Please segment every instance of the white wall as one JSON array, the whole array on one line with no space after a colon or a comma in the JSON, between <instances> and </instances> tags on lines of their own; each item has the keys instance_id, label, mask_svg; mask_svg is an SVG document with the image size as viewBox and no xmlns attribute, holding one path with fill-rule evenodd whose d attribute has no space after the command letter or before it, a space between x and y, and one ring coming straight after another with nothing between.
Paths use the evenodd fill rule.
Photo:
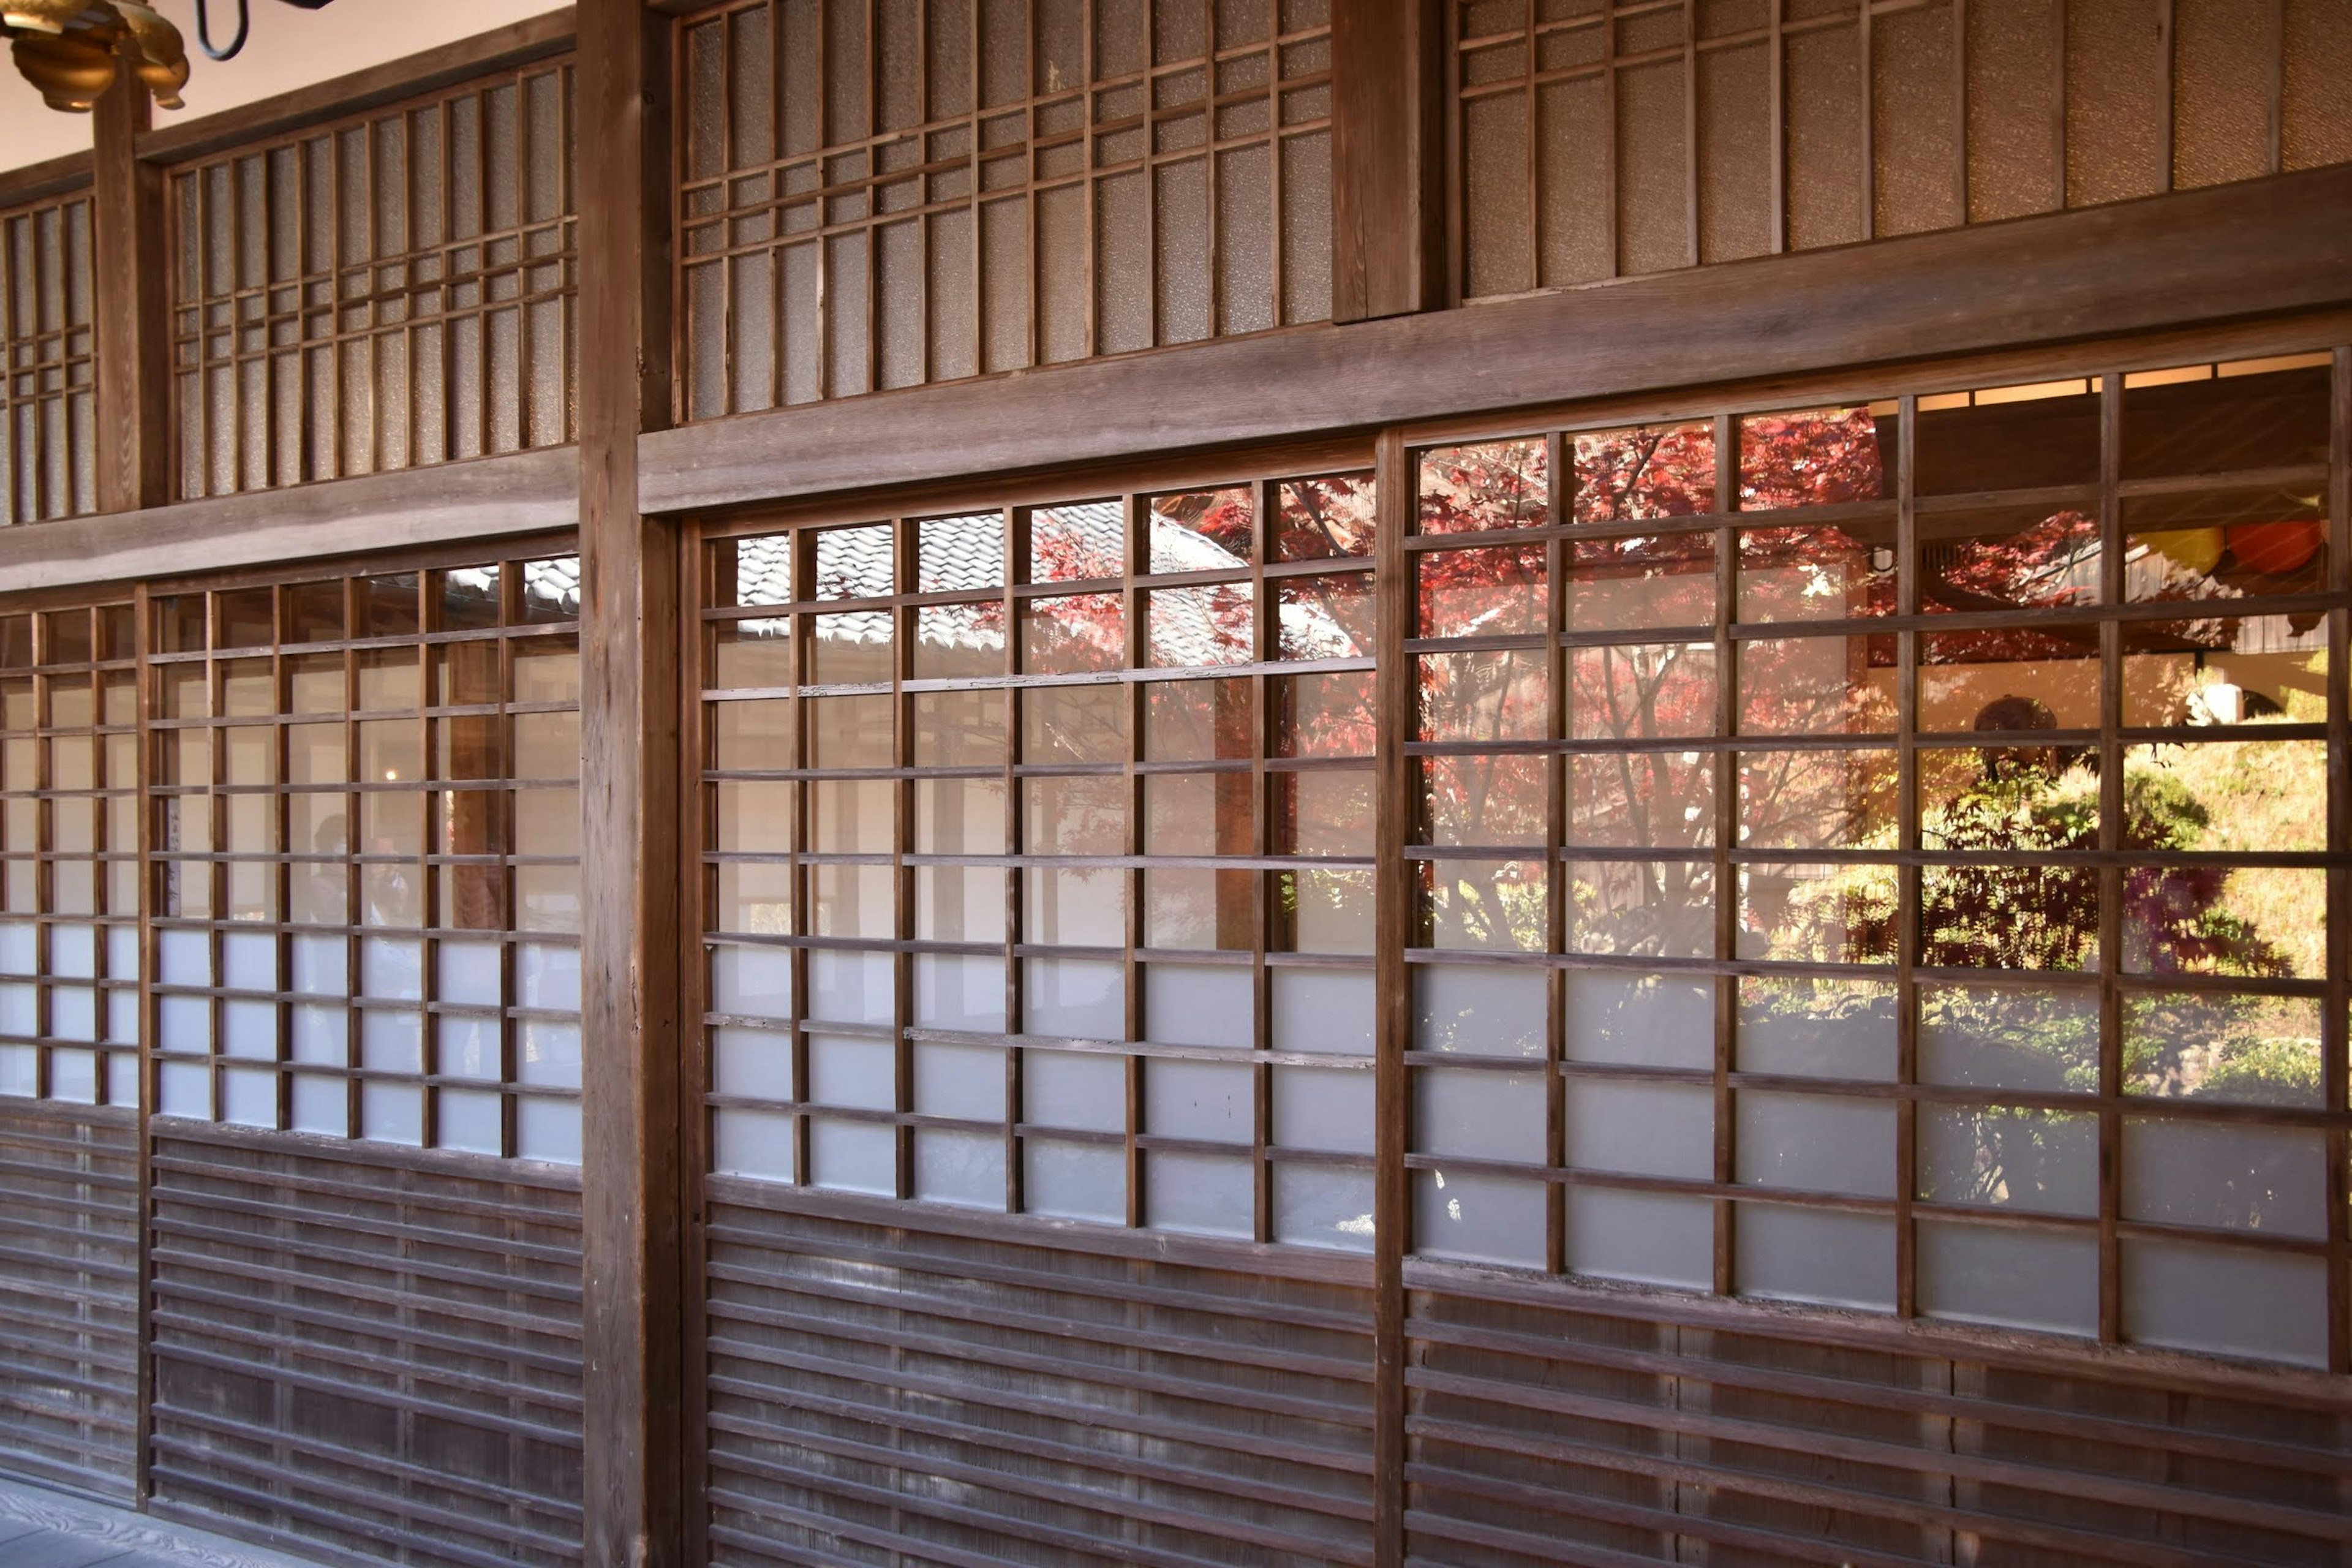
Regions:
<instances>
[{"instance_id":1,"label":"white wall","mask_svg":"<svg viewBox=\"0 0 2352 1568\"><path fill-rule=\"evenodd\" d=\"M336 0L321 11L309 12L272 0L247 0L252 24L246 47L232 62L214 62L201 53L195 39L194 0L150 0L183 31L193 67L183 111L156 110L158 126L177 123L405 56L566 5L545 0ZM0 169L13 168L89 147L91 117L50 110L6 61L0 59ZM208 0L215 38L224 42L234 30L236 0Z\"/></svg>"}]
</instances>

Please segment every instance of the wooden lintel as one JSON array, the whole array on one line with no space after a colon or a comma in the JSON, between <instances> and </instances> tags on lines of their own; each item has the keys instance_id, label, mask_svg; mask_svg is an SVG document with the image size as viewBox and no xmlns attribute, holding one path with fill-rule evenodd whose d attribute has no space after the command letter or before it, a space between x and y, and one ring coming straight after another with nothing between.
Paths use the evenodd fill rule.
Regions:
<instances>
[{"instance_id":1,"label":"wooden lintel","mask_svg":"<svg viewBox=\"0 0 2352 1568\"><path fill-rule=\"evenodd\" d=\"M1974 353L2325 309L2352 302L2352 164L2059 215L1614 281L1588 288L1342 326L1304 329L741 416L649 437L640 448L640 503L648 512L669 512L1108 460L1121 455L1240 444L1326 431Z\"/></svg>"},{"instance_id":2,"label":"wooden lintel","mask_svg":"<svg viewBox=\"0 0 2352 1568\"><path fill-rule=\"evenodd\" d=\"M62 195L90 184L93 175L93 153L84 150L0 172L0 209L31 203L54 195Z\"/></svg>"}]
</instances>

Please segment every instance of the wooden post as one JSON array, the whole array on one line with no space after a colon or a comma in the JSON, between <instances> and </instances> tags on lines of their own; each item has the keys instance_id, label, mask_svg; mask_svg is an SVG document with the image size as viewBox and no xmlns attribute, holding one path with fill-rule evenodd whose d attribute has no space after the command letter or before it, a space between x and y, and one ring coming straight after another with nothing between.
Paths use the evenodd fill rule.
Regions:
<instances>
[{"instance_id":1,"label":"wooden post","mask_svg":"<svg viewBox=\"0 0 2352 1568\"><path fill-rule=\"evenodd\" d=\"M97 500L100 512L130 511L164 504L171 500L167 282L172 269L163 250L165 229L162 172L139 161L136 142L149 129L152 109L150 92L125 68L96 106L94 118L93 203Z\"/></svg>"},{"instance_id":2,"label":"wooden post","mask_svg":"<svg viewBox=\"0 0 2352 1568\"><path fill-rule=\"evenodd\" d=\"M586 1562L620 1568L670 1568L683 1560L677 966L681 890L678 826L678 537L675 525L646 518L637 508L637 436L667 421L670 405L670 21L636 0L584 0L578 8L579 430L583 634L582 766L583 922L584 1529Z\"/></svg>"},{"instance_id":3,"label":"wooden post","mask_svg":"<svg viewBox=\"0 0 2352 1568\"><path fill-rule=\"evenodd\" d=\"M1444 164L1444 29L1436 0L1335 0L1333 10L1333 316L1340 323L1432 310L1447 303Z\"/></svg>"}]
</instances>

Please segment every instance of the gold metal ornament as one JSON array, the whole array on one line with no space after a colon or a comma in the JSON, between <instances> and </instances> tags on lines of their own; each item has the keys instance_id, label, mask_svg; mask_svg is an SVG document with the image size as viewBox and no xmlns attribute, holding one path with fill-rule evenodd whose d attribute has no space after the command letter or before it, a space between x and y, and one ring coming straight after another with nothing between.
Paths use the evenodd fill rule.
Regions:
<instances>
[{"instance_id":1,"label":"gold metal ornament","mask_svg":"<svg viewBox=\"0 0 2352 1568\"><path fill-rule=\"evenodd\" d=\"M184 107L181 92L190 70L181 34L172 23L141 0L0 0L0 37L12 40L12 55L18 72L39 91L49 108L87 113L113 85L124 68L167 110Z\"/></svg>"}]
</instances>

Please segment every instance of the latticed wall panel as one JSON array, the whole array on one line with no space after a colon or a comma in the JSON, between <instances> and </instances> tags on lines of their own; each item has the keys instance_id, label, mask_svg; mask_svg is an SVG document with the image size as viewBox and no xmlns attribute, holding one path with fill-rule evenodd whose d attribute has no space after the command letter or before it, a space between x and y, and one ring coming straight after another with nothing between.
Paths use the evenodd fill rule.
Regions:
<instances>
[{"instance_id":1,"label":"latticed wall panel","mask_svg":"<svg viewBox=\"0 0 2352 1568\"><path fill-rule=\"evenodd\" d=\"M108 1497L127 1498L132 1489L136 1394L137 1159L135 1118L126 1110L0 1101L0 1473Z\"/></svg>"},{"instance_id":2,"label":"latticed wall panel","mask_svg":"<svg viewBox=\"0 0 2352 1568\"><path fill-rule=\"evenodd\" d=\"M2352 9L2322 0L1457 0L1450 5L1455 276L1461 296L1476 298L1979 223L2239 180L2352 159Z\"/></svg>"},{"instance_id":3,"label":"latticed wall panel","mask_svg":"<svg viewBox=\"0 0 2352 1568\"><path fill-rule=\"evenodd\" d=\"M561 59L467 82L435 95L173 169L169 178L173 250L172 335L179 492L189 499L397 469L568 442L573 428L572 302L576 292L571 63Z\"/></svg>"},{"instance_id":4,"label":"latticed wall panel","mask_svg":"<svg viewBox=\"0 0 2352 1568\"><path fill-rule=\"evenodd\" d=\"M1549 1295L1431 1271L1409 1276L1408 1552L1412 1561L1496 1568L1559 1563L2336 1563L2351 1535L2343 1490L2352 1433L2338 1403L2306 1384L2305 1401L2275 1389L2218 1391L2201 1377L2138 1364L2105 1374L2055 1371L1991 1346L1978 1357L1848 1342L1817 1321L1719 1322L1640 1298Z\"/></svg>"},{"instance_id":5,"label":"latticed wall panel","mask_svg":"<svg viewBox=\"0 0 2352 1568\"><path fill-rule=\"evenodd\" d=\"M1328 0L755 0L688 23L681 33L680 416L694 419L1321 321L1330 314L1330 51Z\"/></svg>"},{"instance_id":6,"label":"latticed wall panel","mask_svg":"<svg viewBox=\"0 0 2352 1568\"><path fill-rule=\"evenodd\" d=\"M95 405L91 205L88 193L78 193L0 211L0 526L86 513L96 510Z\"/></svg>"},{"instance_id":7,"label":"latticed wall panel","mask_svg":"<svg viewBox=\"0 0 2352 1568\"><path fill-rule=\"evenodd\" d=\"M158 1124L154 1154L152 1495L156 1510L299 1542L303 1555L444 1568L581 1563L580 1221L576 1177L553 1168L437 1155L390 1167L379 1153L175 1121Z\"/></svg>"},{"instance_id":8,"label":"latticed wall panel","mask_svg":"<svg viewBox=\"0 0 2352 1568\"><path fill-rule=\"evenodd\" d=\"M1190 1267L1067 1237L995 1241L959 1226L880 1225L797 1212L755 1184L725 1183L713 1192L707 1254L709 1533L713 1564L845 1563L1219 1563L1265 1568L1370 1563L1371 1302L1358 1264L1315 1268Z\"/></svg>"}]
</instances>

